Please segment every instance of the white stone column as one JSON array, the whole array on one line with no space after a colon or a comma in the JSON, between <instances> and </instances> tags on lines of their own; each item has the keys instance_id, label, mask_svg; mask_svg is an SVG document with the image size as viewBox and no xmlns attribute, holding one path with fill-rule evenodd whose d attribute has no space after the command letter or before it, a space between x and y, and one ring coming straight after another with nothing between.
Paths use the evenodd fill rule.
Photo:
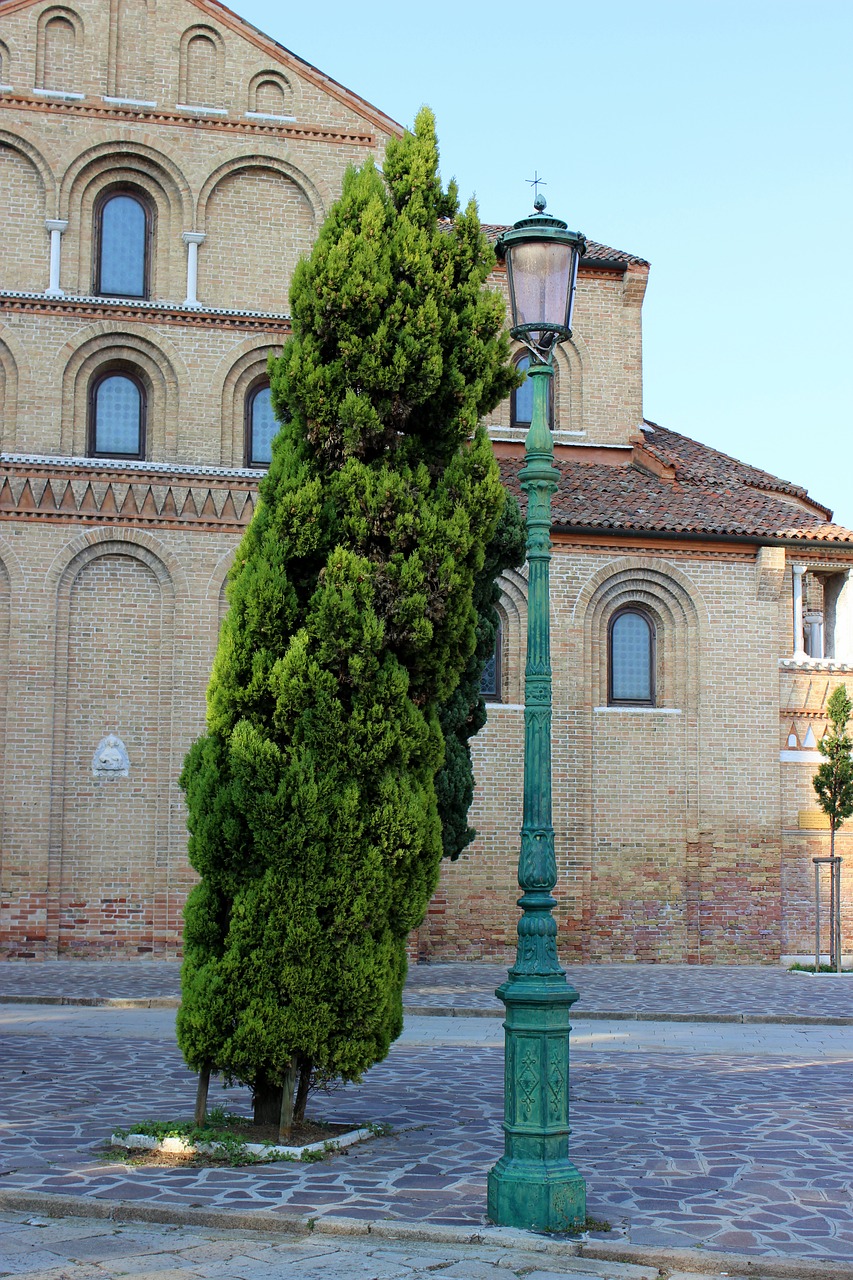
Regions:
<instances>
[{"instance_id":1,"label":"white stone column","mask_svg":"<svg viewBox=\"0 0 853 1280\"><path fill-rule=\"evenodd\" d=\"M45 296L52 297L64 297L64 292L60 287L61 237L68 226L68 220L49 219L44 223L50 234L50 251L49 284Z\"/></svg>"},{"instance_id":2,"label":"white stone column","mask_svg":"<svg viewBox=\"0 0 853 1280\"><path fill-rule=\"evenodd\" d=\"M804 646L803 588L803 579L806 569L804 565L792 564L793 580L793 601L794 659L805 660L807 656Z\"/></svg>"},{"instance_id":3,"label":"white stone column","mask_svg":"<svg viewBox=\"0 0 853 1280\"><path fill-rule=\"evenodd\" d=\"M198 246L203 243L206 237L205 233L186 231L182 233L182 238L187 247L187 296L183 306L195 308L199 306L197 295L198 279Z\"/></svg>"}]
</instances>

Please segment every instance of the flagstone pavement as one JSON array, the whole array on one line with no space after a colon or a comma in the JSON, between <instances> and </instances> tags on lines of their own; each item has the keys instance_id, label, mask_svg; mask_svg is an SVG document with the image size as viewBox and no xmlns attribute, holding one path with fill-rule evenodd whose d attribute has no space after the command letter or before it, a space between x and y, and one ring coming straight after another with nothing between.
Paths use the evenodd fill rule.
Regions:
<instances>
[{"instance_id":1,"label":"flagstone pavement","mask_svg":"<svg viewBox=\"0 0 853 1280\"><path fill-rule=\"evenodd\" d=\"M588 1182L589 1215L612 1225L601 1241L623 1240L634 1245L853 1262L853 1118L850 1111L853 1001L845 978L811 979L773 969L589 966L570 971L592 1012L659 1015L639 1022L610 1014L591 1026L576 1019L572 1065L572 1157ZM491 966L434 965L414 968L406 999L410 1008L431 999L456 1017L408 1017L405 1035L361 1083L321 1097L314 1111L330 1120L393 1125L392 1132L314 1164L287 1163L248 1168L186 1169L128 1165L100 1150L111 1129L144 1118L171 1118L191 1114L195 1085L175 1046L172 1009L0 1006L0 1193L25 1190L155 1206L267 1212L286 1218L335 1217L357 1225L387 1221L472 1228L484 1225L485 1174L501 1153L502 1059L500 1021L472 1015L503 971ZM14 962L0 968L2 994L16 997L173 999L176 968L154 963L112 965ZM248 1093L215 1086L211 1101L248 1112ZM729 1025L707 1023L724 1012ZM681 1026L665 1020L689 1014Z\"/></svg>"},{"instance_id":2,"label":"flagstone pavement","mask_svg":"<svg viewBox=\"0 0 853 1280\"><path fill-rule=\"evenodd\" d=\"M789 971L780 966L713 966L707 965L593 964L568 967L568 978L581 995L573 1010L573 1018L606 1017L688 1020L789 1020L830 1024L853 1023L853 974L815 976ZM96 1000L127 1000L177 1004L180 990L179 962L139 960L106 962L61 960L44 962L16 961L0 963L0 1001L29 1000L75 1003ZM494 964L452 963L411 965L404 998L407 1012L422 1013L501 1016L502 1006L493 993L506 976L506 967Z\"/></svg>"}]
</instances>

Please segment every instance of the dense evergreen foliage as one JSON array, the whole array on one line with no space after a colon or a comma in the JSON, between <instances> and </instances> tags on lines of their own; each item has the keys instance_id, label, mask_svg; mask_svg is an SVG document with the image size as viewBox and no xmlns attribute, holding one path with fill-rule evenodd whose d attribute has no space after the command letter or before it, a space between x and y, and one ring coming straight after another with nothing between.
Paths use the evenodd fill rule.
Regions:
<instances>
[{"instance_id":1,"label":"dense evergreen foliage","mask_svg":"<svg viewBox=\"0 0 853 1280\"><path fill-rule=\"evenodd\" d=\"M382 175L370 161L349 173L311 254L295 271L291 294L293 335L271 367L273 402L282 424L256 511L237 554L208 695L207 734L191 747L181 778L189 809L190 859L202 878L187 902L179 1041L188 1063L205 1077L209 1069L252 1086L258 1118L271 1119L297 1078L296 1119L301 1116L311 1075L351 1080L384 1056L401 1028L406 936L420 923L435 885L443 844L435 780L451 742L443 795L448 853L467 844L465 761L468 735L478 727L479 672L494 635L490 611L495 567L518 560L518 508L495 533L505 500L488 439L479 422L515 385L499 296L483 287L494 261L472 205L460 212L454 187L441 189L433 117L425 109L412 132L389 144Z\"/></svg>"}]
</instances>

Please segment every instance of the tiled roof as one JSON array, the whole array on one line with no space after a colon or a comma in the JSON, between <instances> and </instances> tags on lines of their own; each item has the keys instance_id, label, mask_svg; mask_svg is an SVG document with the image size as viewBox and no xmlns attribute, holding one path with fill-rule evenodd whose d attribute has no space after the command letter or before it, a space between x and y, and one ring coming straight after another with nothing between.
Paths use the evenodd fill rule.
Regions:
<instances>
[{"instance_id":1,"label":"tiled roof","mask_svg":"<svg viewBox=\"0 0 853 1280\"><path fill-rule=\"evenodd\" d=\"M588 262L595 261L648 266L647 260L635 255L603 245L591 240L587 239L586 243L587 247L582 262ZM488 240L493 244L504 231L509 230L509 226L494 224L482 224L482 228Z\"/></svg>"},{"instance_id":2,"label":"tiled roof","mask_svg":"<svg viewBox=\"0 0 853 1280\"><path fill-rule=\"evenodd\" d=\"M644 443L621 463L585 462L572 454L556 461L562 476L553 503L554 527L593 529L610 532L639 532L765 539L786 539L853 544L853 531L831 523L831 512L810 499L805 490L664 428L645 423L643 430ZM524 502L518 477L524 463L520 456L499 458L504 484ZM643 465L644 452L661 464L661 475L654 474Z\"/></svg>"}]
</instances>

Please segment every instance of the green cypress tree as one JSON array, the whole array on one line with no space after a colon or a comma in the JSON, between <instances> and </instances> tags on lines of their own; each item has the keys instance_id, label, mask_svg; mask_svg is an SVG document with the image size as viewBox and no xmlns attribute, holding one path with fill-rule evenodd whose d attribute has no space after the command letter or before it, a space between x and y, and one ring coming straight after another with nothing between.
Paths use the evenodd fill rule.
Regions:
<instances>
[{"instance_id":1,"label":"green cypress tree","mask_svg":"<svg viewBox=\"0 0 853 1280\"><path fill-rule=\"evenodd\" d=\"M190 749L181 778L187 799L191 862L202 878L187 902L178 1038L185 1057L204 1082L211 1070L252 1087L257 1120L289 1119L296 1080L295 1119L302 1118L311 1075L352 1080L385 1055L401 1028L406 936L420 922L435 886L443 841L434 779L445 758L440 718L479 651L474 587L489 595L483 576L485 548L493 541L504 498L489 441L478 421L515 386L500 297L483 286L494 262L472 205L460 213L455 187L441 188L433 117L425 108L411 133L389 144L383 175L370 162L350 172L309 257L298 265L291 290L293 335L271 367L273 403L282 423L256 512L237 553L208 695L207 733Z\"/></svg>"},{"instance_id":2,"label":"green cypress tree","mask_svg":"<svg viewBox=\"0 0 853 1280\"><path fill-rule=\"evenodd\" d=\"M820 764L812 780L820 808L828 815L830 826L830 854L835 855L835 832L853 813L853 761L851 755L853 740L847 730L853 711L853 704L847 693L846 686L842 684L835 689L827 703L829 730L818 743L818 750L824 758L824 763Z\"/></svg>"}]
</instances>

